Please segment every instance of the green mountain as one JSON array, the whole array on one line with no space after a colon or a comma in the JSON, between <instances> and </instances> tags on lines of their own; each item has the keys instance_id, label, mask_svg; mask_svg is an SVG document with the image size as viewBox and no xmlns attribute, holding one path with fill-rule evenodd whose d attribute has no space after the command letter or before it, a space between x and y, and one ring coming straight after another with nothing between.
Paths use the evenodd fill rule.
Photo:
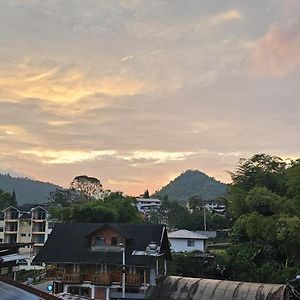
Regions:
<instances>
[{"instance_id":1,"label":"green mountain","mask_svg":"<svg viewBox=\"0 0 300 300\"><path fill-rule=\"evenodd\" d=\"M152 196L162 198L167 195L169 199L181 201L187 201L194 196L198 196L205 200L215 200L222 196L226 196L227 192L227 185L218 181L202 172L195 170L187 170L180 175Z\"/></svg>"},{"instance_id":2,"label":"green mountain","mask_svg":"<svg viewBox=\"0 0 300 300\"><path fill-rule=\"evenodd\" d=\"M8 174L4 175L0 173L0 189L6 192L12 193L14 189L15 190L17 202L19 206L25 203L41 204L46 202L48 197L49 193L56 190L57 188L61 188L60 186L45 182L38 181L27 178L17 177L13 177Z\"/></svg>"}]
</instances>

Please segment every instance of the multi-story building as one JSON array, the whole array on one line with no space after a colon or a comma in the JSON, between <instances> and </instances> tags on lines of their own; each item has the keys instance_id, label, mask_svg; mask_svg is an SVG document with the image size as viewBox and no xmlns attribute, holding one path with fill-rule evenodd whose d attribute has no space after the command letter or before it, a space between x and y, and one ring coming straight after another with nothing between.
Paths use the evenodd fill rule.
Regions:
<instances>
[{"instance_id":1,"label":"multi-story building","mask_svg":"<svg viewBox=\"0 0 300 300\"><path fill-rule=\"evenodd\" d=\"M33 263L46 263L47 276L53 279L53 290L55 294L66 293L84 296L90 299L106 300L124 298L144 299L145 291L150 284L155 284L158 275L166 275L167 262L171 257L167 232L165 226L161 224L127 224L109 223L105 224L89 223L71 223L69 224L57 224L44 246L34 259Z\"/></svg>"},{"instance_id":2,"label":"multi-story building","mask_svg":"<svg viewBox=\"0 0 300 300\"><path fill-rule=\"evenodd\" d=\"M148 216L151 211L157 209L159 209L161 205L161 201L159 199L151 198L136 198L136 206L139 212L146 216Z\"/></svg>"},{"instance_id":3,"label":"multi-story building","mask_svg":"<svg viewBox=\"0 0 300 300\"><path fill-rule=\"evenodd\" d=\"M57 220L52 218L50 214L46 208L41 206L32 205L30 206L25 206L18 208L11 206L3 210L3 219L0 223L0 242L9 244L20 243L30 243L32 244L25 247L27 248L20 248L20 253L28 255L27 264L30 265L33 257L36 255L44 244L52 230Z\"/></svg>"}]
</instances>

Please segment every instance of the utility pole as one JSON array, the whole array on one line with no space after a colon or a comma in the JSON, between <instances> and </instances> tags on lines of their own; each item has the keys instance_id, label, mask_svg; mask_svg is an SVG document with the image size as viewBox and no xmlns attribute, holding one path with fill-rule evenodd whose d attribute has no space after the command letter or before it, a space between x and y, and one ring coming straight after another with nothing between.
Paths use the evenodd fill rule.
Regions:
<instances>
[{"instance_id":1,"label":"utility pole","mask_svg":"<svg viewBox=\"0 0 300 300\"><path fill-rule=\"evenodd\" d=\"M203 206L203 212L204 226L204 231L208 230L207 229L206 222L206 212L205 203Z\"/></svg>"},{"instance_id":2,"label":"utility pole","mask_svg":"<svg viewBox=\"0 0 300 300\"><path fill-rule=\"evenodd\" d=\"M125 282L126 284L125 279L126 281L125 276L126 270L125 253L125 245L122 243L120 243L120 247L122 248L122 298L125 298Z\"/></svg>"}]
</instances>

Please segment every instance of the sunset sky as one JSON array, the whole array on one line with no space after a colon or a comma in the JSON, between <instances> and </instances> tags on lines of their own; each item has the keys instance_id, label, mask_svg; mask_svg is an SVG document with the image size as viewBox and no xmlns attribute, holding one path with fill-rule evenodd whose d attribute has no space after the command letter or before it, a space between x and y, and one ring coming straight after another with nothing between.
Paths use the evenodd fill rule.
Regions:
<instances>
[{"instance_id":1,"label":"sunset sky","mask_svg":"<svg viewBox=\"0 0 300 300\"><path fill-rule=\"evenodd\" d=\"M240 157L248 157L256 153L267 153L287 158L300 158L300 0L115 0L0 0L0 172L52 182L67 187L74 176L84 174L99 178L105 189L120 190L136 196L148 188L152 193L186 169L198 169L219 180L229 182L230 178L225 170L233 170Z\"/></svg>"}]
</instances>

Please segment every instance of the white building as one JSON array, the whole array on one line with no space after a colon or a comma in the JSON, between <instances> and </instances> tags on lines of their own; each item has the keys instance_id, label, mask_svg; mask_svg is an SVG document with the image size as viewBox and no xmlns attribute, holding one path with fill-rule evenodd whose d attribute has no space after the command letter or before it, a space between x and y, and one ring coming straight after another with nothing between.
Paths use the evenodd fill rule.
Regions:
<instances>
[{"instance_id":1,"label":"white building","mask_svg":"<svg viewBox=\"0 0 300 300\"><path fill-rule=\"evenodd\" d=\"M161 202L159 199L151 198L136 198L137 203L136 204L138 211L143 214L147 216L152 210L160 208L161 204Z\"/></svg>"},{"instance_id":2,"label":"white building","mask_svg":"<svg viewBox=\"0 0 300 300\"><path fill-rule=\"evenodd\" d=\"M32 245L25 248L20 248L20 253L27 255L28 259L26 259L28 265L30 265L32 260L45 243L57 220L52 218L48 210L41 206L31 206L31 208L24 209L11 206L3 210L3 220L0 221L0 242L12 244L15 243L32 243Z\"/></svg>"},{"instance_id":3,"label":"white building","mask_svg":"<svg viewBox=\"0 0 300 300\"><path fill-rule=\"evenodd\" d=\"M171 244L171 249L176 252L189 252L198 251L205 252L206 250L206 242L208 238L205 236L192 231L184 230L176 230L178 231L169 232L168 234L169 240Z\"/></svg>"}]
</instances>

